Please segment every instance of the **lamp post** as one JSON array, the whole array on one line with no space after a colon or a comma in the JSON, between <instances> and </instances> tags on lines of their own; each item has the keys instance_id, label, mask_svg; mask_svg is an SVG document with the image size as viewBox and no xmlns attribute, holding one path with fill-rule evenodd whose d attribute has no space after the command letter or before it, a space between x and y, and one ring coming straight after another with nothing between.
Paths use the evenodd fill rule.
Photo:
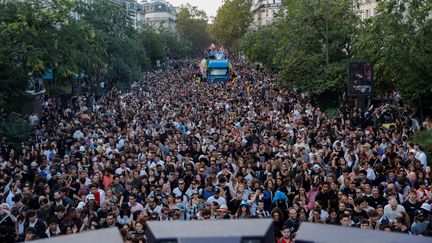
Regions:
<instances>
[{"instance_id":1,"label":"lamp post","mask_svg":"<svg viewBox=\"0 0 432 243\"><path fill-rule=\"evenodd\" d=\"M328 24L329 26L328 19L328 0L325 0L325 16L326 28L325 32L326 38L326 61L327 67L329 64L329 41Z\"/></svg>"}]
</instances>

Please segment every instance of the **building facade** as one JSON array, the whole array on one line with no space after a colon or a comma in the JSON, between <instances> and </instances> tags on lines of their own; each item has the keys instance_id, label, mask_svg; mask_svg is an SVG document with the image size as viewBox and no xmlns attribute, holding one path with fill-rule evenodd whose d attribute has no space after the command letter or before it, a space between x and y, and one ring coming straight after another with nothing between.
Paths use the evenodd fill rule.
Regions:
<instances>
[{"instance_id":1,"label":"building facade","mask_svg":"<svg viewBox=\"0 0 432 243\"><path fill-rule=\"evenodd\" d=\"M166 1L162 0L147 1L125 0L112 0L112 1L121 5L129 11L132 18L134 22L134 27L139 29L142 25L146 25L158 29L166 29L172 31L176 31L176 24L175 24L177 13L176 8Z\"/></svg>"},{"instance_id":2,"label":"building facade","mask_svg":"<svg viewBox=\"0 0 432 243\"><path fill-rule=\"evenodd\" d=\"M176 31L176 22L177 12L175 7L166 1L160 0L155 0L157 1L145 2L144 4L145 18L144 23L149 26L153 28L162 29L166 29L172 31Z\"/></svg>"},{"instance_id":3,"label":"building facade","mask_svg":"<svg viewBox=\"0 0 432 243\"><path fill-rule=\"evenodd\" d=\"M256 30L264 26L269 25L273 22L277 14L282 8L283 4L283 0L252 0L252 5L250 11L251 12L253 16L253 20L251 28Z\"/></svg>"},{"instance_id":4,"label":"building facade","mask_svg":"<svg viewBox=\"0 0 432 243\"><path fill-rule=\"evenodd\" d=\"M358 0L358 5L360 18L363 20L365 20L377 15L378 0Z\"/></svg>"}]
</instances>

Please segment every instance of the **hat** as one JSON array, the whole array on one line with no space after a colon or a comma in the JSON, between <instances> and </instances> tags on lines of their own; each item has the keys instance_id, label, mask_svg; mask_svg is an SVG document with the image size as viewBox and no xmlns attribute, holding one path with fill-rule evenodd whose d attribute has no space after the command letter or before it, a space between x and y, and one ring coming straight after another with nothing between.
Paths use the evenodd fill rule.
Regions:
<instances>
[{"instance_id":1,"label":"hat","mask_svg":"<svg viewBox=\"0 0 432 243\"><path fill-rule=\"evenodd\" d=\"M383 225L389 225L390 223L389 219L387 217L383 217L380 224Z\"/></svg>"},{"instance_id":2,"label":"hat","mask_svg":"<svg viewBox=\"0 0 432 243\"><path fill-rule=\"evenodd\" d=\"M91 200L95 200L95 196L92 194L88 194L86 197L86 202L90 201Z\"/></svg>"},{"instance_id":3,"label":"hat","mask_svg":"<svg viewBox=\"0 0 432 243\"><path fill-rule=\"evenodd\" d=\"M218 210L221 211L228 211L228 206L226 204L222 204L222 206L221 204Z\"/></svg>"},{"instance_id":4,"label":"hat","mask_svg":"<svg viewBox=\"0 0 432 243\"><path fill-rule=\"evenodd\" d=\"M315 169L320 169L321 168L318 164L314 164L313 167Z\"/></svg>"},{"instance_id":5,"label":"hat","mask_svg":"<svg viewBox=\"0 0 432 243\"><path fill-rule=\"evenodd\" d=\"M85 203L83 202L79 202L78 206L77 204L77 209L82 209L85 205Z\"/></svg>"},{"instance_id":6,"label":"hat","mask_svg":"<svg viewBox=\"0 0 432 243\"><path fill-rule=\"evenodd\" d=\"M282 193L284 192L278 191L277 191L274 196L273 198L273 202L276 202L281 200L283 201L287 200L287 198L286 194Z\"/></svg>"},{"instance_id":7,"label":"hat","mask_svg":"<svg viewBox=\"0 0 432 243\"><path fill-rule=\"evenodd\" d=\"M432 211L431 210L431 205L427 203L423 203L421 207L421 209L423 209L427 211L428 212Z\"/></svg>"},{"instance_id":8,"label":"hat","mask_svg":"<svg viewBox=\"0 0 432 243\"><path fill-rule=\"evenodd\" d=\"M214 193L220 193L220 189L218 188L217 187L214 191Z\"/></svg>"},{"instance_id":9,"label":"hat","mask_svg":"<svg viewBox=\"0 0 432 243\"><path fill-rule=\"evenodd\" d=\"M245 206L249 207L249 205L246 200L242 200L240 206Z\"/></svg>"},{"instance_id":10,"label":"hat","mask_svg":"<svg viewBox=\"0 0 432 243\"><path fill-rule=\"evenodd\" d=\"M30 167L36 167L37 165L38 164L34 161L33 162L32 161L30 165L32 166Z\"/></svg>"}]
</instances>

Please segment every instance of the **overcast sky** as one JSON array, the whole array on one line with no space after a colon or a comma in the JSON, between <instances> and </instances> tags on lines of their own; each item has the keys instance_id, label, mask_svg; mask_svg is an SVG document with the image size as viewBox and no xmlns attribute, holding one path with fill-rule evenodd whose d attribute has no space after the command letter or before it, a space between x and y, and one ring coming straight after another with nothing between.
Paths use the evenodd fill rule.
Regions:
<instances>
[{"instance_id":1,"label":"overcast sky","mask_svg":"<svg viewBox=\"0 0 432 243\"><path fill-rule=\"evenodd\" d=\"M222 4L223 0L166 0L169 2L174 6L180 6L180 5L188 3L193 6L196 6L200 9L205 11L209 17L213 16L214 18L216 15L217 10Z\"/></svg>"}]
</instances>

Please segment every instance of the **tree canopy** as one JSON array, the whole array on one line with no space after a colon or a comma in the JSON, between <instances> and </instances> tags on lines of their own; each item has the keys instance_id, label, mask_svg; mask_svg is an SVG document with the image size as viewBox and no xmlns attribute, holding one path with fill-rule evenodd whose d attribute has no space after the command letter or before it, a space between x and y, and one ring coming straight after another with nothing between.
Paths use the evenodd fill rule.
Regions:
<instances>
[{"instance_id":1,"label":"tree canopy","mask_svg":"<svg viewBox=\"0 0 432 243\"><path fill-rule=\"evenodd\" d=\"M351 58L352 52L352 44L356 37L357 31L356 27L359 23L359 18L352 8L351 1L347 0L336 1L328 0L328 15L329 29L328 33L329 45L329 65L326 64L326 14L324 1L287 0L285 4L286 10L284 16L272 25L257 31L248 33L241 41L242 50L250 60L262 62L266 68L280 70L280 82L287 87L296 87L317 94L332 90L342 89L345 87L347 66Z\"/></svg>"},{"instance_id":2,"label":"tree canopy","mask_svg":"<svg viewBox=\"0 0 432 243\"><path fill-rule=\"evenodd\" d=\"M204 11L200 10L195 6L191 6L190 4L181 5L181 9L177 17L176 22L176 26L177 30L181 37L187 40L198 50L204 49L208 46L211 41L210 35L208 31L208 16Z\"/></svg>"},{"instance_id":3,"label":"tree canopy","mask_svg":"<svg viewBox=\"0 0 432 243\"><path fill-rule=\"evenodd\" d=\"M212 25L211 24L210 30L212 34L216 39L219 44L224 45L230 48L236 49L238 47L239 41L244 35L248 30L252 21L252 15L250 12L251 4L251 0L226 0L222 6L218 9L217 14Z\"/></svg>"},{"instance_id":4,"label":"tree canopy","mask_svg":"<svg viewBox=\"0 0 432 243\"><path fill-rule=\"evenodd\" d=\"M405 1L391 0L388 0L379 2L377 16L363 23L360 28L361 30L359 39L355 46L356 59L371 60L374 64L376 84L380 92L384 93L392 89L398 90L406 101L413 106L424 108L431 108L432 104L432 75L430 71L432 68L432 31L432 20L431 16L432 10L432 2L424 0L409 0Z\"/></svg>"},{"instance_id":5,"label":"tree canopy","mask_svg":"<svg viewBox=\"0 0 432 243\"><path fill-rule=\"evenodd\" d=\"M373 63L374 69L374 89L376 94L384 94L390 91L399 91L405 101L414 106L429 109L432 104L432 76L430 71L432 63L432 40L431 23L432 2L424 0L387 0L379 1L376 16L364 21L360 20L360 14L354 0L328 0L328 15L329 65L326 65L326 20L325 1L303 0L285 0L285 14L271 25L256 31L251 31L244 36L240 43L241 50L251 62L260 62L267 68L273 70L279 70L280 83L286 87L294 87L319 95L329 92L346 91L346 86L348 63L352 61L369 61Z\"/></svg>"},{"instance_id":6,"label":"tree canopy","mask_svg":"<svg viewBox=\"0 0 432 243\"><path fill-rule=\"evenodd\" d=\"M156 60L163 62L165 57L169 54L180 57L189 54L190 42L178 37L175 33L163 30L154 30L144 26L139 29L135 29L129 12L124 8L107 0L94 0L89 4L82 1L60 0L28 0L26 1L0 1L0 57L0 109L16 109L10 105L23 95L30 78L40 78L46 69L52 69L54 73L55 83L59 84L71 81L77 74L84 73L94 81L127 82L137 80L143 71L148 70L156 66Z\"/></svg>"}]
</instances>

